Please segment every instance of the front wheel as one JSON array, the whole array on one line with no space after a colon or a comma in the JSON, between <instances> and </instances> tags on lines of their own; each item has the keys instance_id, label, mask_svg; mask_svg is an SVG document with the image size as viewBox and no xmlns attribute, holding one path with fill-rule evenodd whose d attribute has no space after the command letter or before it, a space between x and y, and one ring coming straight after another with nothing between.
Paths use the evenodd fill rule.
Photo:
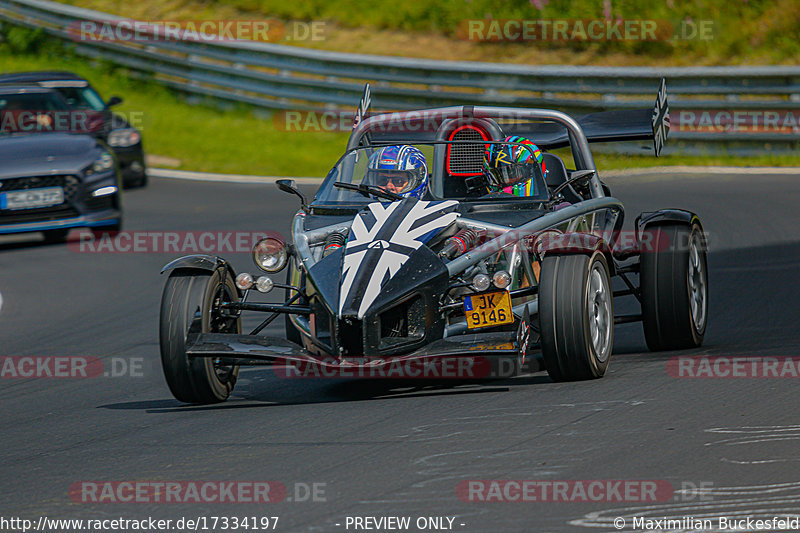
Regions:
<instances>
[{"instance_id":1,"label":"front wheel","mask_svg":"<svg viewBox=\"0 0 800 533\"><path fill-rule=\"evenodd\" d=\"M238 301L238 294L231 275L221 270L212 273L188 269L178 269L171 272L163 291L160 319L160 342L162 366L168 386L174 397L184 403L206 404L224 401L229 397L237 380L239 367L211 358L189 358L186 353L187 336L191 333L217 332L224 333L241 333L241 319L220 308L221 303Z\"/></svg>"},{"instance_id":2,"label":"front wheel","mask_svg":"<svg viewBox=\"0 0 800 533\"><path fill-rule=\"evenodd\" d=\"M642 301L642 318L646 342L650 351L674 350L698 347L702 344L706 328L708 309L708 277L705 239L700 225L695 222L690 224L663 224L646 228L651 234L652 249L641 252L640 278Z\"/></svg>"},{"instance_id":3,"label":"front wheel","mask_svg":"<svg viewBox=\"0 0 800 533\"><path fill-rule=\"evenodd\" d=\"M555 381L568 381L592 379L603 376L608 366L613 344L613 296L607 261L601 251L590 255L579 254L545 256L542 265L539 293L539 313L542 355L549 375Z\"/></svg>"}]
</instances>

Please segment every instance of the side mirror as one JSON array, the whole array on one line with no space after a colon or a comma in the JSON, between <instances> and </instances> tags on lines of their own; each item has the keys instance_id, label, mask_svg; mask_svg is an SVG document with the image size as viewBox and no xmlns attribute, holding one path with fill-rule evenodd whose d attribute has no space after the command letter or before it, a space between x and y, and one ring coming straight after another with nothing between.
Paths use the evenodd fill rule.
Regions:
<instances>
[{"instance_id":1,"label":"side mirror","mask_svg":"<svg viewBox=\"0 0 800 533\"><path fill-rule=\"evenodd\" d=\"M291 179L280 179L275 182L277 186L281 191L295 195L299 197L301 202L301 207L304 212L308 213L308 208L305 197L299 190L296 185L295 181Z\"/></svg>"},{"instance_id":2,"label":"side mirror","mask_svg":"<svg viewBox=\"0 0 800 533\"><path fill-rule=\"evenodd\" d=\"M576 170L570 174L570 181L574 183L580 184L583 182L588 182L595 173L595 170Z\"/></svg>"},{"instance_id":3,"label":"side mirror","mask_svg":"<svg viewBox=\"0 0 800 533\"><path fill-rule=\"evenodd\" d=\"M112 107L120 104L124 101L121 97L117 96L112 96L108 101L106 105L108 106L106 107Z\"/></svg>"},{"instance_id":4,"label":"side mirror","mask_svg":"<svg viewBox=\"0 0 800 533\"><path fill-rule=\"evenodd\" d=\"M573 185L579 186L589 181L596 172L595 170L578 170L570 173L569 178L554 189L551 193L552 198L556 198L561 191L570 186Z\"/></svg>"}]
</instances>

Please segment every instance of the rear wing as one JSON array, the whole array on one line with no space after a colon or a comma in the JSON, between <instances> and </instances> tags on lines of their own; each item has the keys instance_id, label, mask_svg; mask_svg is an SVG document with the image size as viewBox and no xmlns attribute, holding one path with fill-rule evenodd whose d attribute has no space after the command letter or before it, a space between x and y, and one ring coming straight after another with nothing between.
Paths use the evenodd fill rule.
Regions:
<instances>
[{"instance_id":1,"label":"rear wing","mask_svg":"<svg viewBox=\"0 0 800 533\"><path fill-rule=\"evenodd\" d=\"M550 149L571 146L569 134L563 122L546 116L558 112L547 110L462 106L393 113L382 113L377 116L369 117L371 98L370 86L366 83L363 95L356 110L352 132L347 147L368 146L372 142L386 143L399 142L428 142L437 140L438 127L447 119L485 118L496 120L505 135L517 135L531 139L541 148ZM653 140L655 155L659 156L667 139L670 127L669 110L665 81L662 77L654 108L622 110L593 113L569 121L577 122L589 143ZM414 124L414 128L402 128L405 119ZM368 127L361 127L369 116L368 122L376 121ZM413 123L414 119L421 123Z\"/></svg>"},{"instance_id":2,"label":"rear wing","mask_svg":"<svg viewBox=\"0 0 800 533\"><path fill-rule=\"evenodd\" d=\"M656 157L659 156L666 142L670 128L669 107L666 89L666 80L662 78L654 107L649 109L636 109L601 112L588 114L578 118L577 121L583 130L589 143L652 140ZM530 123L511 126L514 134L530 138L541 148L558 148L570 145L567 131L555 124Z\"/></svg>"}]
</instances>

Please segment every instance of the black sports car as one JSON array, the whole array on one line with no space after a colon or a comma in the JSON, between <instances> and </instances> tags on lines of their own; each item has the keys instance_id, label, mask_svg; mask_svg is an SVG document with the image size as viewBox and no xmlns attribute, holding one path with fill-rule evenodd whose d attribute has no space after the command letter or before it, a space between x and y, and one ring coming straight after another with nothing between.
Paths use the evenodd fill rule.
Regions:
<instances>
[{"instance_id":1,"label":"black sports car","mask_svg":"<svg viewBox=\"0 0 800 533\"><path fill-rule=\"evenodd\" d=\"M35 86L0 86L0 211L0 234L43 232L46 240L56 242L64 240L70 229L82 227L117 230L121 227L122 215L119 172L114 155L105 143L94 134L103 127L103 119L95 114L72 110L58 91Z\"/></svg>"},{"instance_id":2,"label":"black sports car","mask_svg":"<svg viewBox=\"0 0 800 533\"><path fill-rule=\"evenodd\" d=\"M345 155L335 164L309 205L291 180L279 180L279 189L301 197L301 209L294 218L290 243L270 236L254 246L254 262L266 275L236 274L224 258L198 255L179 258L162 269L170 272L162 297L160 341L163 370L172 394L183 402L202 403L226 400L235 384L240 364L277 363L277 371L300 375L444 377L444 366L455 359L456 378L515 375L530 358L555 380L579 380L603 377L611 357L615 324L642 320L649 348L657 350L697 347L703 342L707 313L706 253L703 229L696 214L671 208L637 217L635 239L622 238L623 206L598 177L589 142L653 139L657 156L669 132L666 88L663 82L654 109L599 113L576 119L554 110L465 106L366 116L370 96L367 87ZM388 183L371 181L375 153L383 165L383 147L412 146L427 158L429 185L421 198L399 196ZM492 154L531 149L522 139L534 141L543 158L505 158L503 165L488 165ZM279 305L246 301L254 291L266 293L278 287L286 291L285 303ZM633 297L641 303L641 313L621 316L614 313L614 298ZM247 310L270 314L250 334L242 335L241 314ZM285 315L287 338L261 336L262 329L278 316ZM571 170L550 149L569 146L576 168ZM287 268L286 283L278 283L269 276ZM618 278L625 288L613 289L612 278ZM524 195L511 187L524 183Z\"/></svg>"},{"instance_id":3,"label":"black sports car","mask_svg":"<svg viewBox=\"0 0 800 533\"><path fill-rule=\"evenodd\" d=\"M86 79L73 73L56 71L35 71L0 75L0 84L33 84L58 90L74 110L93 110L102 114L106 122L104 139L117 156L124 187L141 187L147 184L147 176L141 134L139 130L131 125L125 118L112 112L111 108L121 103L123 99L113 95L106 103Z\"/></svg>"}]
</instances>

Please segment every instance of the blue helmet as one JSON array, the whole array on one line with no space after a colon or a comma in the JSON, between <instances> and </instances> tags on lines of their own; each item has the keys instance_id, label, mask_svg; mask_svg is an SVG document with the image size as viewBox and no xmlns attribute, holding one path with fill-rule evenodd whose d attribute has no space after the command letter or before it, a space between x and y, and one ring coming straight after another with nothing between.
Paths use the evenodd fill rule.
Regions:
<instances>
[{"instance_id":1,"label":"blue helmet","mask_svg":"<svg viewBox=\"0 0 800 533\"><path fill-rule=\"evenodd\" d=\"M428 171L425 157L419 149L408 145L395 145L384 147L373 153L369 159L365 183L379 186L390 192L394 192L405 197L421 198L427 189Z\"/></svg>"}]
</instances>

